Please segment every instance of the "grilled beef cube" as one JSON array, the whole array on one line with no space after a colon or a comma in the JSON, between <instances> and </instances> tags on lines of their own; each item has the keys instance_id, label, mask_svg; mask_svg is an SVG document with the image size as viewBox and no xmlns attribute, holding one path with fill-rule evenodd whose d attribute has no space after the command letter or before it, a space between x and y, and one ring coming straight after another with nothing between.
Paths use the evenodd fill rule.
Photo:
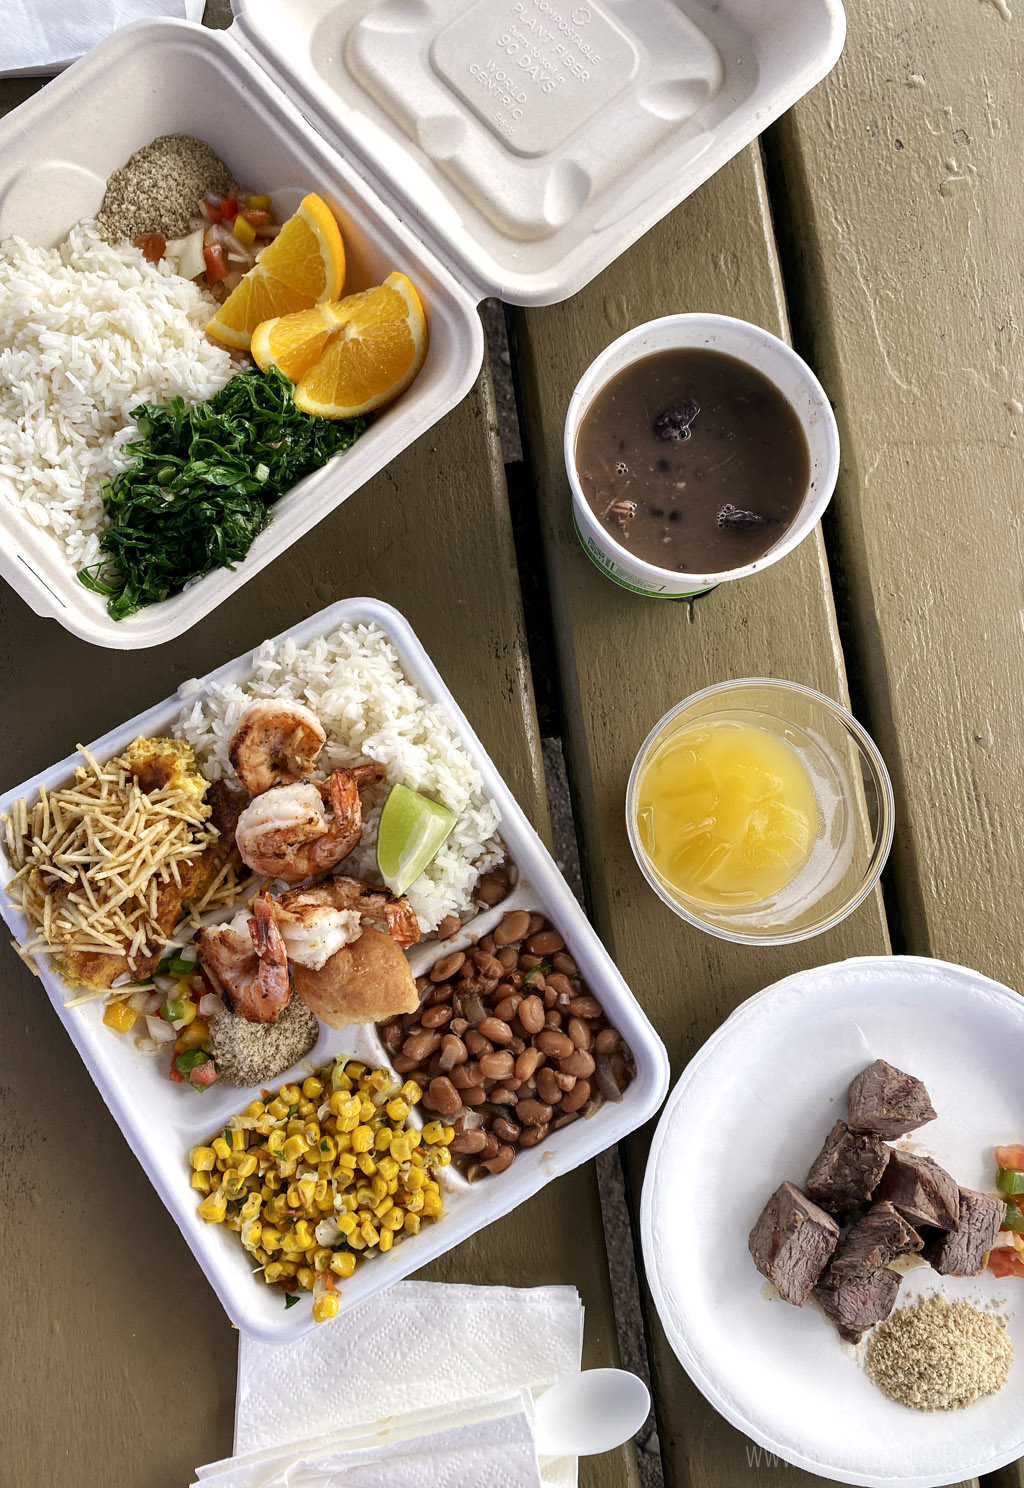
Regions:
<instances>
[{"instance_id":1,"label":"grilled beef cube","mask_svg":"<svg viewBox=\"0 0 1024 1488\"><path fill-rule=\"evenodd\" d=\"M794 1185L788 1181L781 1184L769 1200L750 1233L748 1245L756 1266L776 1287L783 1298L794 1305L802 1305L818 1280L837 1243L839 1231L833 1219L814 1204Z\"/></svg>"},{"instance_id":2,"label":"grilled beef cube","mask_svg":"<svg viewBox=\"0 0 1024 1488\"><path fill-rule=\"evenodd\" d=\"M891 1140L908 1133L937 1117L927 1091L921 1081L879 1059L858 1074L850 1084L847 1099L847 1125L854 1131L875 1133L885 1139Z\"/></svg>"},{"instance_id":3,"label":"grilled beef cube","mask_svg":"<svg viewBox=\"0 0 1024 1488\"><path fill-rule=\"evenodd\" d=\"M829 1267L829 1275L844 1280L858 1280L866 1278L901 1254L920 1251L925 1243L922 1238L889 1202L874 1204L866 1215L853 1226L837 1248Z\"/></svg>"},{"instance_id":4,"label":"grilled beef cube","mask_svg":"<svg viewBox=\"0 0 1024 1488\"><path fill-rule=\"evenodd\" d=\"M813 1292L813 1296L847 1342L857 1343L866 1329L888 1317L893 1307L902 1279L896 1271L883 1267L862 1278L850 1279L834 1275L830 1267Z\"/></svg>"},{"instance_id":5,"label":"grilled beef cube","mask_svg":"<svg viewBox=\"0 0 1024 1488\"><path fill-rule=\"evenodd\" d=\"M889 1161L875 1195L877 1201L888 1201L915 1225L931 1226L947 1232L956 1230L959 1220L959 1191L954 1179L931 1158L889 1149Z\"/></svg>"},{"instance_id":6,"label":"grilled beef cube","mask_svg":"<svg viewBox=\"0 0 1024 1488\"><path fill-rule=\"evenodd\" d=\"M924 1255L937 1272L946 1275L974 1276L983 1269L985 1258L992 1247L1005 1213L1005 1203L982 1193L960 1188L959 1194L958 1228L953 1232L933 1237L925 1247Z\"/></svg>"},{"instance_id":7,"label":"grilled beef cube","mask_svg":"<svg viewBox=\"0 0 1024 1488\"><path fill-rule=\"evenodd\" d=\"M805 1187L811 1198L824 1209L835 1214L846 1214L868 1200L874 1192L889 1160L889 1150L877 1135L851 1131L845 1122L839 1121L832 1129L822 1150L808 1172Z\"/></svg>"}]
</instances>

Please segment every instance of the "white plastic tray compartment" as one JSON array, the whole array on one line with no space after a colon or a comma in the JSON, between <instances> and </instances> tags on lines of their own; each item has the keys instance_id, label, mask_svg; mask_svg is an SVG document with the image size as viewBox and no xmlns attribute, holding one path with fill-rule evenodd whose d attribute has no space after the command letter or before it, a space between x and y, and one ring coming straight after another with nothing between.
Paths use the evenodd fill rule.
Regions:
<instances>
[{"instance_id":1,"label":"white plastic tray compartment","mask_svg":"<svg viewBox=\"0 0 1024 1488\"><path fill-rule=\"evenodd\" d=\"M572 1123L536 1149L521 1152L510 1169L472 1186L445 1169L445 1215L382 1255L363 1263L341 1289L342 1310L385 1289L516 1207L556 1177L586 1161L647 1121L658 1110L668 1089L669 1065L663 1045L405 618L381 601L358 598L337 602L276 640L291 638L300 646L331 632L343 621L374 622L387 632L399 652L403 668L426 699L443 704L501 813L501 833L520 875L514 901L543 911L562 935L586 982L632 1050L637 1073L619 1104L605 1103L589 1120ZM117 1034L102 1024L102 999L70 1010L63 1005L69 990L60 978L44 968L41 978L51 1001L123 1133L185 1237L233 1322L244 1332L267 1341L285 1341L313 1328L309 1305L285 1309L280 1290L262 1283L235 1233L200 1220L187 1159L190 1147L206 1140L253 1097L246 1090L219 1082L200 1095L167 1079L164 1059L136 1050L132 1037ZM100 761L114 756L138 736L160 736L171 729L183 704L175 695L88 746ZM372 1026L335 1032L322 1027L319 1042L297 1069L325 1062L341 1051L385 1062ZM68 780L79 757L72 756L42 772L0 798L0 812L22 796L33 799L40 785L52 788ZM205 683L232 681L244 685L253 672L248 654L207 675ZM20 941L26 929L22 913L4 903L2 914ZM411 952L412 966L419 971L434 961L431 946L420 945ZM9 881L13 869L0 848L0 887ZM500 909L480 919L479 935L500 916ZM290 1078L287 1070L271 1083L276 1086Z\"/></svg>"},{"instance_id":2,"label":"white plastic tray compartment","mask_svg":"<svg viewBox=\"0 0 1024 1488\"><path fill-rule=\"evenodd\" d=\"M222 156L239 182L272 195L278 214L290 214L305 193L315 189L330 203L341 223L347 258L346 294L378 282L395 268L407 273L421 294L429 323L430 349L418 379L396 402L380 413L350 451L300 482L277 502L271 523L236 570L218 569L187 591L117 623L107 615L104 600L81 585L56 540L32 526L0 497L0 573L38 613L55 619L92 644L134 649L167 642L194 625L353 493L462 399L478 374L483 354L482 331L474 302L400 220L376 198L356 167L331 149L247 56L225 34L177 21L145 21L118 31L0 124L0 238L17 233L37 245L56 245L75 222L98 211L108 177L130 154L162 133L186 132L204 139Z\"/></svg>"}]
</instances>

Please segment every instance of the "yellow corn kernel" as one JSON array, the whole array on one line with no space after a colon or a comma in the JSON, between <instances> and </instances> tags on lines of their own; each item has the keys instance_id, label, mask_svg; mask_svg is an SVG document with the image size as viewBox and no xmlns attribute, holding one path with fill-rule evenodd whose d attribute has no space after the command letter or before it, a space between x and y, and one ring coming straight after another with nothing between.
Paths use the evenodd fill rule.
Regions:
<instances>
[{"instance_id":1,"label":"yellow corn kernel","mask_svg":"<svg viewBox=\"0 0 1024 1488\"><path fill-rule=\"evenodd\" d=\"M420 1085L414 1080L407 1080L401 1087L400 1096L411 1106L418 1104L422 1098L423 1091Z\"/></svg>"},{"instance_id":2,"label":"yellow corn kernel","mask_svg":"<svg viewBox=\"0 0 1024 1488\"><path fill-rule=\"evenodd\" d=\"M269 1115L273 1116L275 1120L284 1120L288 1114L288 1105L279 1096L270 1102L267 1106L267 1111Z\"/></svg>"},{"instance_id":3,"label":"yellow corn kernel","mask_svg":"<svg viewBox=\"0 0 1024 1488\"><path fill-rule=\"evenodd\" d=\"M357 1228L357 1221L354 1214L350 1213L343 1213L336 1218L336 1223L341 1233L347 1237L351 1236Z\"/></svg>"},{"instance_id":4,"label":"yellow corn kernel","mask_svg":"<svg viewBox=\"0 0 1024 1488\"><path fill-rule=\"evenodd\" d=\"M224 1221L227 1205L227 1200L219 1189L216 1193L212 1193L202 1201L198 1207L198 1213L206 1222L217 1223Z\"/></svg>"},{"instance_id":5,"label":"yellow corn kernel","mask_svg":"<svg viewBox=\"0 0 1024 1488\"><path fill-rule=\"evenodd\" d=\"M230 1130L230 1143L232 1150L236 1152L246 1150L248 1143L248 1134L244 1129L233 1127Z\"/></svg>"},{"instance_id":6,"label":"yellow corn kernel","mask_svg":"<svg viewBox=\"0 0 1024 1488\"><path fill-rule=\"evenodd\" d=\"M454 1140L455 1134L455 1127L444 1123L443 1128L443 1141L445 1145L449 1145Z\"/></svg>"},{"instance_id":7,"label":"yellow corn kernel","mask_svg":"<svg viewBox=\"0 0 1024 1488\"><path fill-rule=\"evenodd\" d=\"M390 1149L390 1156L398 1162L404 1162L410 1160L412 1149L407 1135L397 1136L392 1137Z\"/></svg>"},{"instance_id":8,"label":"yellow corn kernel","mask_svg":"<svg viewBox=\"0 0 1024 1488\"><path fill-rule=\"evenodd\" d=\"M265 1266L270 1259L269 1253L259 1245L252 1248L251 1253L259 1266Z\"/></svg>"},{"instance_id":9,"label":"yellow corn kernel","mask_svg":"<svg viewBox=\"0 0 1024 1488\"><path fill-rule=\"evenodd\" d=\"M374 1133L368 1125L358 1125L352 1134L352 1149L356 1154L368 1152L372 1149L374 1141Z\"/></svg>"},{"instance_id":10,"label":"yellow corn kernel","mask_svg":"<svg viewBox=\"0 0 1024 1488\"><path fill-rule=\"evenodd\" d=\"M356 1251L360 1251L366 1248L367 1242L358 1230L348 1238L348 1244L351 1249Z\"/></svg>"},{"instance_id":11,"label":"yellow corn kernel","mask_svg":"<svg viewBox=\"0 0 1024 1488\"><path fill-rule=\"evenodd\" d=\"M216 1157L225 1162L231 1157L231 1149L228 1143L223 1136L219 1136L213 1140L211 1145Z\"/></svg>"},{"instance_id":12,"label":"yellow corn kernel","mask_svg":"<svg viewBox=\"0 0 1024 1488\"><path fill-rule=\"evenodd\" d=\"M174 1046L176 1052L182 1052L203 1047L209 1037L209 1028L205 1019L197 1017L179 1033Z\"/></svg>"},{"instance_id":13,"label":"yellow corn kernel","mask_svg":"<svg viewBox=\"0 0 1024 1488\"><path fill-rule=\"evenodd\" d=\"M397 1232L402 1229L405 1220L404 1211L400 1208L396 1207L392 1207L385 1216L383 1222L382 1230Z\"/></svg>"},{"instance_id":14,"label":"yellow corn kernel","mask_svg":"<svg viewBox=\"0 0 1024 1488\"><path fill-rule=\"evenodd\" d=\"M225 1224L228 1229L235 1232L239 1232L243 1226L243 1222L237 1214L238 1213L226 1215Z\"/></svg>"},{"instance_id":15,"label":"yellow corn kernel","mask_svg":"<svg viewBox=\"0 0 1024 1488\"><path fill-rule=\"evenodd\" d=\"M305 1121L315 1115L317 1107L313 1101L303 1098L298 1103L296 1114Z\"/></svg>"},{"instance_id":16,"label":"yellow corn kernel","mask_svg":"<svg viewBox=\"0 0 1024 1488\"><path fill-rule=\"evenodd\" d=\"M321 1135L316 1145L320 1162L332 1163L336 1158L338 1153L338 1148L334 1139L328 1135Z\"/></svg>"},{"instance_id":17,"label":"yellow corn kernel","mask_svg":"<svg viewBox=\"0 0 1024 1488\"><path fill-rule=\"evenodd\" d=\"M305 1125L304 1121L295 1116L288 1119L285 1128L285 1133L287 1137L303 1134Z\"/></svg>"},{"instance_id":18,"label":"yellow corn kernel","mask_svg":"<svg viewBox=\"0 0 1024 1488\"><path fill-rule=\"evenodd\" d=\"M323 1093L324 1089L323 1082L318 1078L314 1076L308 1076L303 1082L301 1087L303 1096L311 1100L317 1100Z\"/></svg>"},{"instance_id":19,"label":"yellow corn kernel","mask_svg":"<svg viewBox=\"0 0 1024 1488\"><path fill-rule=\"evenodd\" d=\"M242 1179L246 1179L252 1176L256 1173L258 1165L258 1160L255 1153L247 1152L238 1163L236 1169L238 1174Z\"/></svg>"},{"instance_id":20,"label":"yellow corn kernel","mask_svg":"<svg viewBox=\"0 0 1024 1488\"><path fill-rule=\"evenodd\" d=\"M307 1220L303 1219L295 1223L293 1234L303 1250L311 1249L315 1244L315 1240L310 1228Z\"/></svg>"},{"instance_id":21,"label":"yellow corn kernel","mask_svg":"<svg viewBox=\"0 0 1024 1488\"><path fill-rule=\"evenodd\" d=\"M394 1241L394 1233L389 1229L386 1228L381 1230L379 1237L379 1249L383 1254L392 1248Z\"/></svg>"},{"instance_id":22,"label":"yellow corn kernel","mask_svg":"<svg viewBox=\"0 0 1024 1488\"><path fill-rule=\"evenodd\" d=\"M245 1108L244 1115L250 1118L256 1118L262 1116L265 1112L266 1108L265 1103L261 1100L254 1100Z\"/></svg>"},{"instance_id":23,"label":"yellow corn kernel","mask_svg":"<svg viewBox=\"0 0 1024 1488\"><path fill-rule=\"evenodd\" d=\"M308 1120L304 1125L302 1133L310 1149L318 1147L322 1135L320 1126L318 1122L314 1120Z\"/></svg>"},{"instance_id":24,"label":"yellow corn kernel","mask_svg":"<svg viewBox=\"0 0 1024 1488\"><path fill-rule=\"evenodd\" d=\"M331 1193L329 1181L325 1176L321 1176L316 1181L314 1185L314 1201L317 1206L321 1206L326 1202L331 1203L333 1197Z\"/></svg>"},{"instance_id":25,"label":"yellow corn kernel","mask_svg":"<svg viewBox=\"0 0 1024 1488\"><path fill-rule=\"evenodd\" d=\"M312 1290L315 1278L314 1272L308 1267L299 1267L296 1278L300 1288L307 1291Z\"/></svg>"},{"instance_id":26,"label":"yellow corn kernel","mask_svg":"<svg viewBox=\"0 0 1024 1488\"><path fill-rule=\"evenodd\" d=\"M345 1065L340 1061L336 1061L331 1072L331 1085L332 1091L351 1091L353 1081L345 1072Z\"/></svg>"},{"instance_id":27,"label":"yellow corn kernel","mask_svg":"<svg viewBox=\"0 0 1024 1488\"><path fill-rule=\"evenodd\" d=\"M303 1209L310 1210L313 1205L318 1181L313 1177L308 1175L299 1179L297 1187Z\"/></svg>"},{"instance_id":28,"label":"yellow corn kernel","mask_svg":"<svg viewBox=\"0 0 1024 1488\"><path fill-rule=\"evenodd\" d=\"M352 1080L359 1080L366 1072L367 1066L360 1061L352 1059L347 1061L344 1067L346 1073Z\"/></svg>"},{"instance_id":29,"label":"yellow corn kernel","mask_svg":"<svg viewBox=\"0 0 1024 1488\"><path fill-rule=\"evenodd\" d=\"M281 1244L280 1248L285 1256L289 1257L296 1253L304 1253L305 1247L300 1244L291 1230L283 1230L281 1236Z\"/></svg>"},{"instance_id":30,"label":"yellow corn kernel","mask_svg":"<svg viewBox=\"0 0 1024 1488\"><path fill-rule=\"evenodd\" d=\"M279 1160L278 1168L282 1179L289 1179L295 1176L297 1169L297 1159L287 1158L283 1158Z\"/></svg>"},{"instance_id":31,"label":"yellow corn kernel","mask_svg":"<svg viewBox=\"0 0 1024 1488\"><path fill-rule=\"evenodd\" d=\"M354 1274L357 1264L357 1259L355 1255L348 1251L334 1254L329 1264L331 1272L343 1278L349 1278Z\"/></svg>"},{"instance_id":32,"label":"yellow corn kernel","mask_svg":"<svg viewBox=\"0 0 1024 1488\"><path fill-rule=\"evenodd\" d=\"M264 1186L268 1187L272 1192L278 1192L284 1185L284 1181L280 1172L272 1169L264 1175Z\"/></svg>"},{"instance_id":33,"label":"yellow corn kernel","mask_svg":"<svg viewBox=\"0 0 1024 1488\"><path fill-rule=\"evenodd\" d=\"M378 1175L373 1178L370 1185L376 1201L379 1201L387 1195L388 1190L387 1181L382 1177Z\"/></svg>"},{"instance_id":34,"label":"yellow corn kernel","mask_svg":"<svg viewBox=\"0 0 1024 1488\"><path fill-rule=\"evenodd\" d=\"M435 1193L426 1193L423 1198L423 1207L422 1212L425 1217L438 1217L443 1211L443 1205L440 1196Z\"/></svg>"},{"instance_id":35,"label":"yellow corn kernel","mask_svg":"<svg viewBox=\"0 0 1024 1488\"><path fill-rule=\"evenodd\" d=\"M423 1209L425 1204L425 1195L421 1192L413 1192L408 1194L403 1205L409 1213L417 1213Z\"/></svg>"},{"instance_id":36,"label":"yellow corn kernel","mask_svg":"<svg viewBox=\"0 0 1024 1488\"><path fill-rule=\"evenodd\" d=\"M327 1269L330 1264L333 1254L330 1248L325 1246L314 1248L312 1259L313 1268L317 1272L321 1272Z\"/></svg>"},{"instance_id":37,"label":"yellow corn kernel","mask_svg":"<svg viewBox=\"0 0 1024 1488\"><path fill-rule=\"evenodd\" d=\"M211 1146L196 1145L191 1148L189 1155L189 1160L193 1170L210 1172L214 1168L217 1154Z\"/></svg>"},{"instance_id":38,"label":"yellow corn kernel","mask_svg":"<svg viewBox=\"0 0 1024 1488\"><path fill-rule=\"evenodd\" d=\"M270 1252L282 1249L283 1236L281 1231L275 1227L264 1224L261 1239L262 1247Z\"/></svg>"},{"instance_id":39,"label":"yellow corn kernel","mask_svg":"<svg viewBox=\"0 0 1024 1488\"><path fill-rule=\"evenodd\" d=\"M423 1170L419 1168L410 1168L404 1179L405 1187L411 1192L417 1192L423 1188L426 1180Z\"/></svg>"},{"instance_id":40,"label":"yellow corn kernel","mask_svg":"<svg viewBox=\"0 0 1024 1488\"><path fill-rule=\"evenodd\" d=\"M389 1118L396 1122L403 1122L409 1114L411 1109L410 1104L399 1097L388 1102L385 1108Z\"/></svg>"},{"instance_id":41,"label":"yellow corn kernel","mask_svg":"<svg viewBox=\"0 0 1024 1488\"><path fill-rule=\"evenodd\" d=\"M396 1194L399 1186L399 1179L396 1177L389 1180L387 1184L387 1191L390 1196Z\"/></svg>"},{"instance_id":42,"label":"yellow corn kernel","mask_svg":"<svg viewBox=\"0 0 1024 1488\"><path fill-rule=\"evenodd\" d=\"M222 1187L227 1199L234 1199L239 1197L244 1190L244 1179L240 1177L236 1170L229 1170L224 1175Z\"/></svg>"},{"instance_id":43,"label":"yellow corn kernel","mask_svg":"<svg viewBox=\"0 0 1024 1488\"><path fill-rule=\"evenodd\" d=\"M211 1187L211 1180L208 1172L201 1170L195 1170L191 1177L191 1186L198 1191L204 1194L209 1194Z\"/></svg>"},{"instance_id":44,"label":"yellow corn kernel","mask_svg":"<svg viewBox=\"0 0 1024 1488\"><path fill-rule=\"evenodd\" d=\"M284 1154L285 1136L280 1130L274 1130L269 1133L267 1137L266 1144L267 1149L273 1158L281 1158Z\"/></svg>"},{"instance_id":45,"label":"yellow corn kernel","mask_svg":"<svg viewBox=\"0 0 1024 1488\"><path fill-rule=\"evenodd\" d=\"M371 1187L362 1186L356 1190L356 1196L357 1204L360 1209L369 1209L373 1207L378 1200L376 1195Z\"/></svg>"},{"instance_id":46,"label":"yellow corn kernel","mask_svg":"<svg viewBox=\"0 0 1024 1488\"><path fill-rule=\"evenodd\" d=\"M107 1005L103 1015L103 1023L117 1032L124 1034L130 1031L138 1020L139 1013L126 998Z\"/></svg>"},{"instance_id":47,"label":"yellow corn kernel","mask_svg":"<svg viewBox=\"0 0 1024 1488\"><path fill-rule=\"evenodd\" d=\"M377 1245L379 1238L379 1233L372 1220L367 1219L361 1224L359 1232L365 1241L367 1246L370 1247Z\"/></svg>"},{"instance_id":48,"label":"yellow corn kernel","mask_svg":"<svg viewBox=\"0 0 1024 1488\"><path fill-rule=\"evenodd\" d=\"M301 1092L299 1086L293 1083L287 1083L279 1087L278 1096L289 1106L297 1103L301 1097Z\"/></svg>"},{"instance_id":49,"label":"yellow corn kernel","mask_svg":"<svg viewBox=\"0 0 1024 1488\"><path fill-rule=\"evenodd\" d=\"M382 1125L375 1133L374 1142L374 1150L380 1153L385 1153L389 1149L392 1138L394 1134L391 1128Z\"/></svg>"},{"instance_id":50,"label":"yellow corn kernel","mask_svg":"<svg viewBox=\"0 0 1024 1488\"><path fill-rule=\"evenodd\" d=\"M269 1284L273 1284L281 1280L285 1273L285 1271L283 1263L274 1261L264 1267L264 1279Z\"/></svg>"},{"instance_id":51,"label":"yellow corn kernel","mask_svg":"<svg viewBox=\"0 0 1024 1488\"><path fill-rule=\"evenodd\" d=\"M254 1249L260 1242L262 1235L262 1223L256 1219L245 1219L242 1224L241 1234L243 1245L250 1250Z\"/></svg>"},{"instance_id":52,"label":"yellow corn kernel","mask_svg":"<svg viewBox=\"0 0 1024 1488\"><path fill-rule=\"evenodd\" d=\"M439 1146L434 1149L433 1158L437 1165L441 1167L449 1165L451 1161L451 1154L448 1146Z\"/></svg>"},{"instance_id":53,"label":"yellow corn kernel","mask_svg":"<svg viewBox=\"0 0 1024 1488\"><path fill-rule=\"evenodd\" d=\"M388 1181L398 1176L399 1170L399 1165L392 1157L379 1159L377 1166L378 1174Z\"/></svg>"},{"instance_id":54,"label":"yellow corn kernel","mask_svg":"<svg viewBox=\"0 0 1024 1488\"><path fill-rule=\"evenodd\" d=\"M405 1215L403 1226L404 1231L410 1234L415 1234L419 1233L420 1227L420 1214L407 1212Z\"/></svg>"},{"instance_id":55,"label":"yellow corn kernel","mask_svg":"<svg viewBox=\"0 0 1024 1488\"><path fill-rule=\"evenodd\" d=\"M338 1313L340 1304L337 1296L327 1291L314 1299L312 1310L314 1321L320 1322L334 1318Z\"/></svg>"},{"instance_id":56,"label":"yellow corn kernel","mask_svg":"<svg viewBox=\"0 0 1024 1488\"><path fill-rule=\"evenodd\" d=\"M357 1207L357 1202L355 1190L350 1188L339 1196L340 1201L336 1206L341 1213L352 1213Z\"/></svg>"},{"instance_id":57,"label":"yellow corn kernel","mask_svg":"<svg viewBox=\"0 0 1024 1488\"><path fill-rule=\"evenodd\" d=\"M259 1191L250 1191L241 1208L241 1214L243 1218L253 1218L260 1214L263 1201Z\"/></svg>"},{"instance_id":58,"label":"yellow corn kernel","mask_svg":"<svg viewBox=\"0 0 1024 1488\"><path fill-rule=\"evenodd\" d=\"M389 1196L384 1196L375 1208L373 1212L375 1219L380 1220L394 1207L394 1200Z\"/></svg>"},{"instance_id":59,"label":"yellow corn kernel","mask_svg":"<svg viewBox=\"0 0 1024 1488\"><path fill-rule=\"evenodd\" d=\"M358 1166L361 1172L369 1177L373 1177L377 1172L377 1165L370 1153L366 1152L359 1155L358 1160Z\"/></svg>"},{"instance_id":60,"label":"yellow corn kernel","mask_svg":"<svg viewBox=\"0 0 1024 1488\"><path fill-rule=\"evenodd\" d=\"M337 1159L337 1167L346 1169L350 1172L354 1170L356 1165L356 1156L351 1150L351 1138L346 1134L341 1134L337 1139L339 1151Z\"/></svg>"},{"instance_id":61,"label":"yellow corn kernel","mask_svg":"<svg viewBox=\"0 0 1024 1488\"><path fill-rule=\"evenodd\" d=\"M444 1130L443 1125L439 1120L428 1122L424 1127L422 1133L423 1140L428 1144L433 1145L438 1144L443 1142L444 1138L443 1134Z\"/></svg>"}]
</instances>

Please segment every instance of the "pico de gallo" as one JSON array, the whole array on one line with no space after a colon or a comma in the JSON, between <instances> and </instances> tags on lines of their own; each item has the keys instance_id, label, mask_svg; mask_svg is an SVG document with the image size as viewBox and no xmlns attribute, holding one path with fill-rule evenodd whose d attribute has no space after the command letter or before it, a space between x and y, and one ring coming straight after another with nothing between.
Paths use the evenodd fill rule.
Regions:
<instances>
[{"instance_id":1,"label":"pico de gallo","mask_svg":"<svg viewBox=\"0 0 1024 1488\"><path fill-rule=\"evenodd\" d=\"M995 1157L998 1168L996 1186L999 1193L1006 1201L1006 1213L994 1246L988 1257L988 1268L993 1275L1000 1277L1014 1276L1024 1278L1024 1143L995 1147Z\"/></svg>"},{"instance_id":2,"label":"pico de gallo","mask_svg":"<svg viewBox=\"0 0 1024 1488\"><path fill-rule=\"evenodd\" d=\"M196 214L189 222L189 234L169 241L160 231L143 234L134 240L147 259L155 262L165 259L185 278L198 280L221 301L232 291L255 262L260 251L281 229L275 220L270 195L241 192L236 185L225 196L210 194L197 204Z\"/></svg>"},{"instance_id":3,"label":"pico de gallo","mask_svg":"<svg viewBox=\"0 0 1024 1488\"><path fill-rule=\"evenodd\" d=\"M200 1090L207 1088L217 1080L219 1074L211 1049L208 1018L223 1005L196 961L194 946L168 951L156 968L151 983L127 997L108 1004L103 1021L117 1032L128 1033L139 1021L145 1025L146 1034L136 1040L136 1046L153 1053L165 1049L171 1055L167 1078L176 1083L187 1083Z\"/></svg>"}]
</instances>

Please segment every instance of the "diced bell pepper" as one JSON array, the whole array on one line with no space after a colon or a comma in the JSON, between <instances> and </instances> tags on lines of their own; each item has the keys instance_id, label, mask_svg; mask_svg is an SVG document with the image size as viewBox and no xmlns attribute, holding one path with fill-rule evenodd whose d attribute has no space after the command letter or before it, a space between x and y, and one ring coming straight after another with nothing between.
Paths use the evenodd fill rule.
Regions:
<instances>
[{"instance_id":1,"label":"diced bell pepper","mask_svg":"<svg viewBox=\"0 0 1024 1488\"><path fill-rule=\"evenodd\" d=\"M996 1182L997 1190L1006 1195L1013 1195L1024 1194L1024 1171L1000 1168Z\"/></svg>"},{"instance_id":2,"label":"diced bell pepper","mask_svg":"<svg viewBox=\"0 0 1024 1488\"><path fill-rule=\"evenodd\" d=\"M103 1020L104 1024L122 1034L129 1032L134 1026L139 1016L138 1010L131 1006L129 1000L120 1000L109 1004L104 1011Z\"/></svg>"},{"instance_id":3,"label":"diced bell pepper","mask_svg":"<svg viewBox=\"0 0 1024 1488\"><path fill-rule=\"evenodd\" d=\"M234 220L233 233L236 239L244 245L249 247L255 240L256 234L255 227L247 220L245 215L239 213Z\"/></svg>"},{"instance_id":4,"label":"diced bell pepper","mask_svg":"<svg viewBox=\"0 0 1024 1488\"><path fill-rule=\"evenodd\" d=\"M206 278L211 285L227 277L229 270L225 257L223 247L220 242L204 247L204 258L206 265Z\"/></svg>"}]
</instances>

